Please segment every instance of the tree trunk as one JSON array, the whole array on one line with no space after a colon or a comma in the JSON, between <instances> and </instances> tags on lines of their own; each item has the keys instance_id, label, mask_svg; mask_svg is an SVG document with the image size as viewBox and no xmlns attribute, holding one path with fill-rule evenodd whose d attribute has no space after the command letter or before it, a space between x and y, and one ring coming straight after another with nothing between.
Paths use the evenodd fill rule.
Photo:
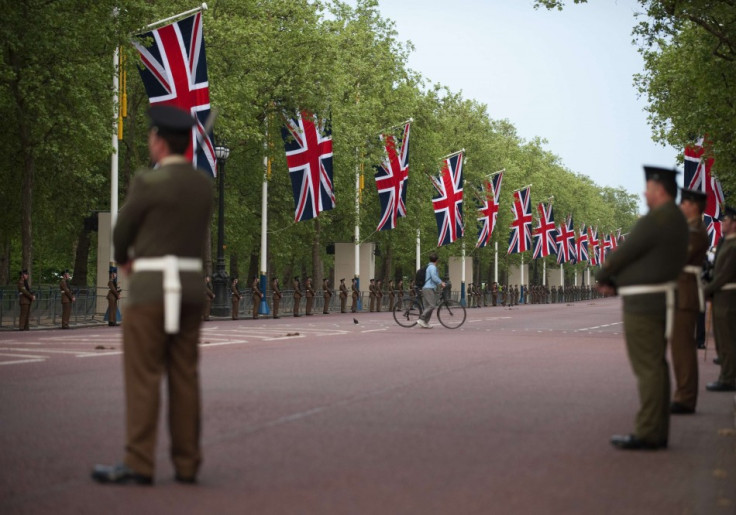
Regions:
<instances>
[{"instance_id":1,"label":"tree trunk","mask_svg":"<svg viewBox=\"0 0 736 515\"><path fill-rule=\"evenodd\" d=\"M30 276L32 273L32 204L33 182L35 169L35 163L30 147L25 147L24 152L25 156L21 190L21 233L22 251L21 268L27 269Z\"/></svg>"},{"instance_id":2,"label":"tree trunk","mask_svg":"<svg viewBox=\"0 0 736 515\"><path fill-rule=\"evenodd\" d=\"M91 244L90 234L83 225L78 237L77 246L75 254L75 260L73 270L73 275L70 284L76 286L87 286L88 264L89 252Z\"/></svg>"},{"instance_id":3,"label":"tree trunk","mask_svg":"<svg viewBox=\"0 0 736 515\"><path fill-rule=\"evenodd\" d=\"M10 284L10 279L11 275L10 270L10 253L11 247L9 235L5 234L0 242L0 285L5 285Z\"/></svg>"},{"instance_id":4,"label":"tree trunk","mask_svg":"<svg viewBox=\"0 0 736 515\"><path fill-rule=\"evenodd\" d=\"M229 262L230 278L237 277L240 279L241 287L244 283L242 277L240 277L239 270L239 264L238 253L232 252L229 257Z\"/></svg>"},{"instance_id":5,"label":"tree trunk","mask_svg":"<svg viewBox=\"0 0 736 515\"><path fill-rule=\"evenodd\" d=\"M253 279L259 277L259 255L257 251L252 251L250 257L247 280L247 286L250 287ZM242 283L242 277L241 280Z\"/></svg>"},{"instance_id":6,"label":"tree trunk","mask_svg":"<svg viewBox=\"0 0 736 515\"><path fill-rule=\"evenodd\" d=\"M384 284L387 285L392 278L393 280L392 271L392 265L393 257L392 246L389 241L389 245L387 245L384 261L383 270L383 275L380 277L384 280Z\"/></svg>"}]
</instances>

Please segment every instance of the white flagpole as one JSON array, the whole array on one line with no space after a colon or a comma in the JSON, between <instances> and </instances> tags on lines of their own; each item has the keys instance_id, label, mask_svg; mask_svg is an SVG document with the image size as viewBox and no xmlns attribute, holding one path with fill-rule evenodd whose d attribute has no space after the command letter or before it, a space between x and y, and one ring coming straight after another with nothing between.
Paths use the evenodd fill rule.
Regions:
<instances>
[{"instance_id":1,"label":"white flagpole","mask_svg":"<svg viewBox=\"0 0 736 515\"><path fill-rule=\"evenodd\" d=\"M546 284L546 262L547 261L543 260L543 280L542 285L545 286Z\"/></svg>"},{"instance_id":2,"label":"white flagpole","mask_svg":"<svg viewBox=\"0 0 736 515\"><path fill-rule=\"evenodd\" d=\"M495 241L494 260L494 282L498 283L498 241Z\"/></svg>"},{"instance_id":3,"label":"white flagpole","mask_svg":"<svg viewBox=\"0 0 736 515\"><path fill-rule=\"evenodd\" d=\"M195 8L169 17L155 22L150 24L145 27L147 28L151 28L168 22L200 11L207 10L208 7L206 3L202 3L201 5Z\"/></svg>"},{"instance_id":4,"label":"white flagpole","mask_svg":"<svg viewBox=\"0 0 736 515\"><path fill-rule=\"evenodd\" d=\"M421 266L421 246L420 229L417 229L416 244L416 258L415 262L416 266L417 271Z\"/></svg>"},{"instance_id":5,"label":"white flagpole","mask_svg":"<svg viewBox=\"0 0 736 515\"><path fill-rule=\"evenodd\" d=\"M521 264L520 271L521 277L520 282L521 282L520 286L524 284L524 266L523 253L520 253L521 259Z\"/></svg>"},{"instance_id":6,"label":"white flagpole","mask_svg":"<svg viewBox=\"0 0 736 515\"><path fill-rule=\"evenodd\" d=\"M262 293L259 309L259 314L270 315L268 303L266 299L267 281L267 252L268 204L268 131L266 127L266 138L264 142L264 156L263 161L264 169L263 173L262 192L261 221L260 261L260 289ZM266 118L266 125L268 122L268 118Z\"/></svg>"},{"instance_id":7,"label":"white flagpole","mask_svg":"<svg viewBox=\"0 0 736 515\"><path fill-rule=\"evenodd\" d=\"M462 266L461 275L461 305L467 305L466 298L466 257L465 240L463 237L462 247L462 251L461 268Z\"/></svg>"},{"instance_id":8,"label":"white flagpole","mask_svg":"<svg viewBox=\"0 0 736 515\"><path fill-rule=\"evenodd\" d=\"M563 286L564 286L564 274L563 265L564 264L560 263L560 285Z\"/></svg>"}]
</instances>

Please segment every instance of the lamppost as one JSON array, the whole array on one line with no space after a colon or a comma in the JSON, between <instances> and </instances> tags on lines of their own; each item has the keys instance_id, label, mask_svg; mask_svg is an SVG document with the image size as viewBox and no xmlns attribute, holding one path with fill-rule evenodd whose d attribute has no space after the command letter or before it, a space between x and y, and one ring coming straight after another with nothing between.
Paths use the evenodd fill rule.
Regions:
<instances>
[{"instance_id":1,"label":"lamppost","mask_svg":"<svg viewBox=\"0 0 736 515\"><path fill-rule=\"evenodd\" d=\"M215 296L212 310L212 314L216 316L227 316L229 312L228 293L227 289L228 285L228 276L225 268L224 245L224 195L225 163L229 156L230 150L226 145L217 145L215 150L218 166L218 225L217 248L217 257L216 268L212 279Z\"/></svg>"}]
</instances>

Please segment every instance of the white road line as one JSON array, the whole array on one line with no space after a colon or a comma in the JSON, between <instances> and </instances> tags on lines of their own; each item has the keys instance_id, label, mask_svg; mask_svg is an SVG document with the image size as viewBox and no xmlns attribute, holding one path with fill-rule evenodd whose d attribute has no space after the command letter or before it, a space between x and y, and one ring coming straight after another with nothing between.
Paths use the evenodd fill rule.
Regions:
<instances>
[{"instance_id":1,"label":"white road line","mask_svg":"<svg viewBox=\"0 0 736 515\"><path fill-rule=\"evenodd\" d=\"M29 355L17 354L6 354L0 353L0 356L4 356L16 358L27 358L25 359L18 359L11 361L4 361L0 362L0 365L9 365L29 363L38 362L42 362L46 360L46 357L40 356Z\"/></svg>"},{"instance_id":2,"label":"white road line","mask_svg":"<svg viewBox=\"0 0 736 515\"><path fill-rule=\"evenodd\" d=\"M388 329L386 328L380 328L378 329L366 330L362 330L361 333L367 333L374 332L385 331Z\"/></svg>"}]
</instances>

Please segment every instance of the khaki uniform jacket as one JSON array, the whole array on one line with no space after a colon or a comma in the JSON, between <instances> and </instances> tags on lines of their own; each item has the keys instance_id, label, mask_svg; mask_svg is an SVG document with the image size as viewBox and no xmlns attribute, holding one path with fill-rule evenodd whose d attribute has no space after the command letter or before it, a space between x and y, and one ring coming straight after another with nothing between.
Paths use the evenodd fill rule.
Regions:
<instances>
[{"instance_id":1,"label":"khaki uniform jacket","mask_svg":"<svg viewBox=\"0 0 736 515\"><path fill-rule=\"evenodd\" d=\"M689 236L688 245L688 252L686 265L692 265L701 268L705 258L709 245L709 240L706 228L700 217L688 221ZM677 305L678 309L696 312L700 311L699 297L697 287L698 283L694 274L686 272L680 272L678 279L678 292Z\"/></svg>"},{"instance_id":2,"label":"khaki uniform jacket","mask_svg":"<svg viewBox=\"0 0 736 515\"><path fill-rule=\"evenodd\" d=\"M339 288L340 292L340 298L347 298L348 294L348 290L344 283L341 283Z\"/></svg>"},{"instance_id":3,"label":"khaki uniform jacket","mask_svg":"<svg viewBox=\"0 0 736 515\"><path fill-rule=\"evenodd\" d=\"M61 300L62 304L67 304L73 302L73 294L69 288L66 280L62 279L60 282Z\"/></svg>"},{"instance_id":4,"label":"khaki uniform jacket","mask_svg":"<svg viewBox=\"0 0 736 515\"><path fill-rule=\"evenodd\" d=\"M21 277L17 283L17 287L19 294L19 303L22 305L30 305L33 299L33 295L28 289L25 284L25 280Z\"/></svg>"},{"instance_id":5,"label":"khaki uniform jacket","mask_svg":"<svg viewBox=\"0 0 736 515\"><path fill-rule=\"evenodd\" d=\"M215 299L216 296L212 286L211 282L206 282L205 295L211 300Z\"/></svg>"},{"instance_id":6,"label":"khaki uniform jacket","mask_svg":"<svg viewBox=\"0 0 736 515\"><path fill-rule=\"evenodd\" d=\"M736 283L736 233L726 235L716 255L712 281L705 286L704 290L706 297L717 296L719 301L723 300L729 303L736 301L736 290L720 290L724 285L730 283Z\"/></svg>"},{"instance_id":7,"label":"khaki uniform jacket","mask_svg":"<svg viewBox=\"0 0 736 515\"><path fill-rule=\"evenodd\" d=\"M210 222L213 198L211 178L202 171L194 168L184 157L176 155L164 158L157 169L146 169L138 173L132 181L126 201L119 213L113 235L116 262L125 264L137 258L171 255L181 257L202 258L206 232ZM163 302L163 285L162 272L134 272L128 280L129 294L127 302L129 306ZM180 276L182 287L182 303L200 306L204 304L204 289L201 272L182 272Z\"/></svg>"},{"instance_id":8,"label":"khaki uniform jacket","mask_svg":"<svg viewBox=\"0 0 736 515\"><path fill-rule=\"evenodd\" d=\"M311 281L307 281L305 284L305 293L307 298L311 298L315 296L315 292L311 284Z\"/></svg>"},{"instance_id":9,"label":"khaki uniform jacket","mask_svg":"<svg viewBox=\"0 0 736 515\"><path fill-rule=\"evenodd\" d=\"M688 236L688 227L686 219L674 201L670 201L650 211L639 219L630 232L628 237L608 257L596 275L596 279L602 283L612 284L617 287L633 285L654 285L676 280L684 265L687 258ZM623 300L623 312L645 314L660 314L665 306L665 295L655 293L626 296Z\"/></svg>"},{"instance_id":10,"label":"khaki uniform jacket","mask_svg":"<svg viewBox=\"0 0 736 515\"><path fill-rule=\"evenodd\" d=\"M280 299L282 298L282 294L276 282L272 282L272 295L274 299Z\"/></svg>"},{"instance_id":11,"label":"khaki uniform jacket","mask_svg":"<svg viewBox=\"0 0 736 515\"><path fill-rule=\"evenodd\" d=\"M108 291L107 298L109 300L116 300L120 298L120 292L117 287L114 281L113 282L112 280L108 282L109 293Z\"/></svg>"}]
</instances>

